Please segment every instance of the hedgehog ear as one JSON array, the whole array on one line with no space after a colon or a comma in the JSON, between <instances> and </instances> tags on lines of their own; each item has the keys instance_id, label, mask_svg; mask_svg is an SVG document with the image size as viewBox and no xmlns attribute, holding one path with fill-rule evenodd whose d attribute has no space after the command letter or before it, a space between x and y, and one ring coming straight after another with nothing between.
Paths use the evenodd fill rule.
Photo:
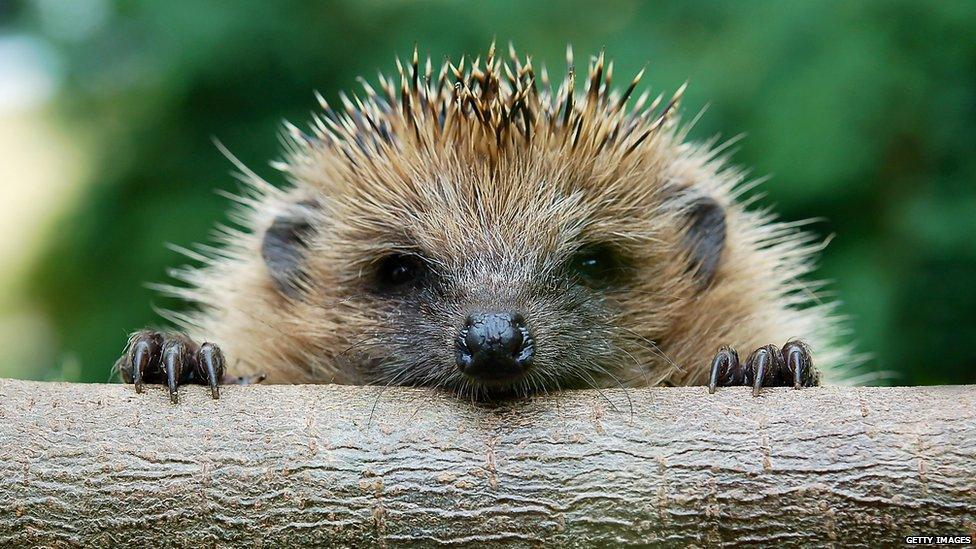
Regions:
<instances>
[{"instance_id":1,"label":"hedgehog ear","mask_svg":"<svg viewBox=\"0 0 976 549\"><path fill-rule=\"evenodd\" d=\"M312 221L319 206L315 201L306 200L296 203L277 216L265 232L261 247L261 255L265 262L272 280L277 290L287 297L294 298L299 297L307 276L304 270L304 261L314 229Z\"/></svg>"},{"instance_id":2,"label":"hedgehog ear","mask_svg":"<svg viewBox=\"0 0 976 549\"><path fill-rule=\"evenodd\" d=\"M693 275L698 283L699 289L703 290L709 286L717 273L726 241L726 216L723 207L712 197L700 195L691 199L682 210L687 219L686 231L683 238L683 243L689 252L692 262L688 269Z\"/></svg>"}]
</instances>

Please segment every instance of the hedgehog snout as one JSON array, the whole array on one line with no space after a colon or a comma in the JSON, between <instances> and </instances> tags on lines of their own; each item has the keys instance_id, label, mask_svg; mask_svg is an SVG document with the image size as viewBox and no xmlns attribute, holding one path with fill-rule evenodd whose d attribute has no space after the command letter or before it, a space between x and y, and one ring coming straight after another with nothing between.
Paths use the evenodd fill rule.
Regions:
<instances>
[{"instance_id":1,"label":"hedgehog snout","mask_svg":"<svg viewBox=\"0 0 976 549\"><path fill-rule=\"evenodd\" d=\"M535 347L534 339L523 316L516 312L476 312L469 315L456 340L456 363L462 373L483 382L494 383L514 381L523 375L531 365Z\"/></svg>"}]
</instances>

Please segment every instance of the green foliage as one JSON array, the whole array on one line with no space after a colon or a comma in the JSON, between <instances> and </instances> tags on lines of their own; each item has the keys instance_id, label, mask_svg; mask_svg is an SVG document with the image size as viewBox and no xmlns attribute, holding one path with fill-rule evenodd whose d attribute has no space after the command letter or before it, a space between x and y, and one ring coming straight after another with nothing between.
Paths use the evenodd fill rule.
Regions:
<instances>
[{"instance_id":1,"label":"green foliage","mask_svg":"<svg viewBox=\"0 0 976 549\"><path fill-rule=\"evenodd\" d=\"M59 100L65 124L88 128L98 143L95 178L82 203L61 223L36 266L30 290L54 322L62 354L80 359L82 380L104 381L127 331L157 320L148 304L167 305L140 283L166 280L165 269L183 261L162 244L203 241L228 204L213 189L234 190L229 165L210 142L213 135L264 176L281 181L263 162L276 156L280 119L303 122L314 107L313 88L334 99L339 89L354 89L356 76L392 70L394 52L404 56L417 43L436 60L483 51L492 38L515 45L561 71L565 44L572 41L580 58L605 46L622 81L647 64L646 84L667 92L690 80L684 113L688 119L707 103L710 107L692 133L698 138L747 132L734 159L757 175L772 174L763 200L787 219L825 218L812 228L823 236L837 235L825 252L820 273L842 300L860 350L873 354L872 368L896 373L895 383L976 383L976 185L976 155L972 154L976 90L976 4L965 2L611 2L277 2L189 3L131 0L106 6L103 21L84 36L65 39L50 30L40 2L21 5L8 14L15 28L48 36L65 58L68 84Z\"/></svg>"}]
</instances>

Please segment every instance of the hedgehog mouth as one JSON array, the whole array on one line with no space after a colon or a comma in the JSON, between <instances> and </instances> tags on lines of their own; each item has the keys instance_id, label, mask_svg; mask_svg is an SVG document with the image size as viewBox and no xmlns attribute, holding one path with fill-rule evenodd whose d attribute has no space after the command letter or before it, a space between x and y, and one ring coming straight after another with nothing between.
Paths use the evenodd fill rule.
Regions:
<instances>
[{"instance_id":1,"label":"hedgehog mouth","mask_svg":"<svg viewBox=\"0 0 976 549\"><path fill-rule=\"evenodd\" d=\"M530 377L530 373L521 373L514 376L499 375L498 377L470 376L462 373L461 376L465 384L476 389L494 394L504 395L518 393L520 388L524 387ZM527 385L531 386L531 382Z\"/></svg>"},{"instance_id":2,"label":"hedgehog mouth","mask_svg":"<svg viewBox=\"0 0 976 549\"><path fill-rule=\"evenodd\" d=\"M477 379L465 378L464 382L452 389L444 388L462 399L469 399L475 402L488 403L492 402L514 400L531 396L542 392L542 390L526 382L528 374L518 379L494 382Z\"/></svg>"}]
</instances>

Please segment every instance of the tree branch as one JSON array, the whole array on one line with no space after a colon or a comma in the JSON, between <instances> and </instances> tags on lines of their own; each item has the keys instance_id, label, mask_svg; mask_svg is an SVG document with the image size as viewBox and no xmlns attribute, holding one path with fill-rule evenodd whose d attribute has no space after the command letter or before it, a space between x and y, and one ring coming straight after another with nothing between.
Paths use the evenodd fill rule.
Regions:
<instances>
[{"instance_id":1,"label":"tree branch","mask_svg":"<svg viewBox=\"0 0 976 549\"><path fill-rule=\"evenodd\" d=\"M746 388L724 389L711 396L702 388L668 388L574 392L493 406L462 403L448 395L421 389L323 386L225 387L216 402L200 387L182 387L180 404L173 406L159 387L138 396L130 386L46 383L0 380L0 545L103 545L175 546L283 544L370 544L411 541L417 544L499 541L523 546L542 542L584 545L651 543L714 545L726 542L884 544L900 542L903 535L974 535L976 530L976 387L772 389L753 399Z\"/></svg>"}]
</instances>

